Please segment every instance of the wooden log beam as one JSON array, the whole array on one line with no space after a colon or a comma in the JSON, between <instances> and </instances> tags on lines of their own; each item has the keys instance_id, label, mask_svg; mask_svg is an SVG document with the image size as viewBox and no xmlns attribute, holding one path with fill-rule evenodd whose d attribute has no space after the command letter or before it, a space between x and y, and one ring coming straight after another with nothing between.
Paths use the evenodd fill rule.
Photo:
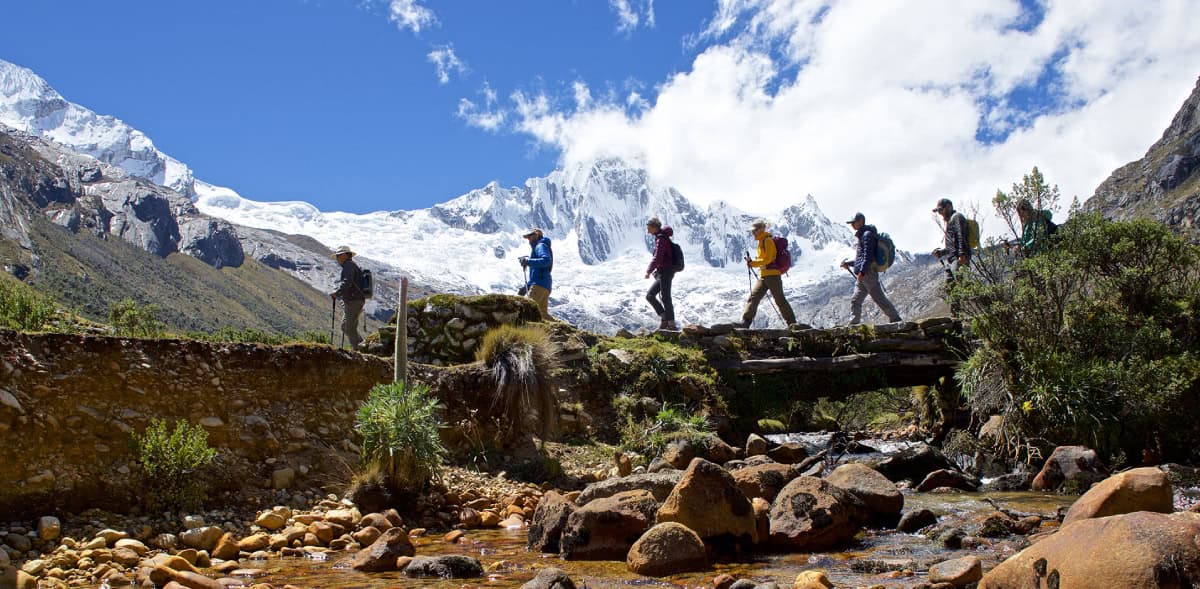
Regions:
<instances>
[{"instance_id":1,"label":"wooden log beam","mask_svg":"<svg viewBox=\"0 0 1200 589\"><path fill-rule=\"evenodd\" d=\"M741 360L732 360L716 363L715 367L719 370L727 370L747 374L759 374L779 372L844 372L867 368L885 368L939 367L952 366L959 363L959 359L950 353L923 353L881 352L879 353L857 354L825 358L806 357Z\"/></svg>"}]
</instances>

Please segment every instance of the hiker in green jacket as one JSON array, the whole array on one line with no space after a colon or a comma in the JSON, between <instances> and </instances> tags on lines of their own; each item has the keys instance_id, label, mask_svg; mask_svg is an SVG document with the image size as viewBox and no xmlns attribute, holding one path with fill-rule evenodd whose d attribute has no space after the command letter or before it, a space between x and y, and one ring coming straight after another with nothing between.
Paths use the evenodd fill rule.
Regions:
<instances>
[{"instance_id":1,"label":"hiker in green jacket","mask_svg":"<svg viewBox=\"0 0 1200 589\"><path fill-rule=\"evenodd\" d=\"M1045 247L1049 236L1055 232L1056 226L1052 220L1052 212L1044 209L1034 209L1029 199L1021 199L1018 203L1016 209L1022 228L1022 236L1015 242L1007 242L1006 246L1015 248L1019 251L1029 255L1038 253Z\"/></svg>"}]
</instances>

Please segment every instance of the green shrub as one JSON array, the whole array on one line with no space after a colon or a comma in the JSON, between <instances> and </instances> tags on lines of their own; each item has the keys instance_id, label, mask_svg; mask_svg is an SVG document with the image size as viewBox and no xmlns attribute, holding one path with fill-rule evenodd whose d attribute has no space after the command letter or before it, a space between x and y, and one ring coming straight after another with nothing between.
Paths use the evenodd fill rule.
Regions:
<instances>
[{"instance_id":1,"label":"green shrub","mask_svg":"<svg viewBox=\"0 0 1200 589\"><path fill-rule=\"evenodd\" d=\"M255 343L275 346L304 342L330 344L329 333L316 330L307 330L295 335L278 334L255 328L245 328L223 327L213 332L205 332L197 331L188 333L187 338L204 341L239 343Z\"/></svg>"},{"instance_id":2,"label":"green shrub","mask_svg":"<svg viewBox=\"0 0 1200 589\"><path fill-rule=\"evenodd\" d=\"M436 415L436 404L426 385L414 384L406 387L404 383L377 384L357 412L355 429L363 437L362 456L365 470L377 469L386 475L390 489L399 493L414 493L425 489L431 480L439 476L443 457L447 454L438 432L442 424Z\"/></svg>"},{"instance_id":3,"label":"green shrub","mask_svg":"<svg viewBox=\"0 0 1200 589\"><path fill-rule=\"evenodd\" d=\"M53 299L36 291L26 284L5 275L0 281L0 326L9 329L25 331L41 331L48 328L55 316L56 305Z\"/></svg>"},{"instance_id":4,"label":"green shrub","mask_svg":"<svg viewBox=\"0 0 1200 589\"><path fill-rule=\"evenodd\" d=\"M552 373L557 367L556 347L543 327L536 325L517 326L501 325L485 333L475 357L489 369L495 386L493 408L499 408L505 417L507 427L506 436L513 436L522 432L536 432L544 441L556 435L558 407L553 388Z\"/></svg>"},{"instance_id":5,"label":"green shrub","mask_svg":"<svg viewBox=\"0 0 1200 589\"><path fill-rule=\"evenodd\" d=\"M1144 450L1165 459L1188 461L1200 456L1200 431L1180 425L1200 420L1200 250L1153 221L1109 222L1095 215L1078 215L1062 225L1044 252L1015 259L996 249L982 252L976 265L984 270L967 276L951 294L971 318L971 330L982 342L956 373L973 411L983 417L1000 413L1016 442L1010 450L1019 455L1026 448L1081 442L1111 455L1141 456Z\"/></svg>"},{"instance_id":6,"label":"green shrub","mask_svg":"<svg viewBox=\"0 0 1200 589\"><path fill-rule=\"evenodd\" d=\"M168 433L166 420L154 419L142 434L133 433L132 438L149 507L157 508L191 510L199 508L206 496L207 480L204 470L212 464L216 456L216 451L208 446L207 433L201 426L191 426L184 420L177 421L174 430Z\"/></svg>"},{"instance_id":7,"label":"green shrub","mask_svg":"<svg viewBox=\"0 0 1200 589\"><path fill-rule=\"evenodd\" d=\"M624 423L619 427L622 447L642 455L652 457L661 455L668 445L675 440L699 440L715 432L702 413L692 413L682 406L664 405L653 416L639 417L627 396L618 396L613 400L614 408L624 416Z\"/></svg>"},{"instance_id":8,"label":"green shrub","mask_svg":"<svg viewBox=\"0 0 1200 589\"><path fill-rule=\"evenodd\" d=\"M140 306L131 299L123 299L110 305L108 320L116 335L127 337L152 338L159 338L164 336L166 332L166 325L158 319L159 309L157 305L151 304Z\"/></svg>"}]
</instances>

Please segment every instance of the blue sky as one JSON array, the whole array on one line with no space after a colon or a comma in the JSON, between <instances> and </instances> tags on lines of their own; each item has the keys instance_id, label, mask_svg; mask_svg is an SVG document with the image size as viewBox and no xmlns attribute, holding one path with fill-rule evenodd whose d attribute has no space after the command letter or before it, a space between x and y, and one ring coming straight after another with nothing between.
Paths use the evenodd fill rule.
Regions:
<instances>
[{"instance_id":1,"label":"blue sky","mask_svg":"<svg viewBox=\"0 0 1200 589\"><path fill-rule=\"evenodd\" d=\"M652 178L703 204L723 199L751 212L769 214L812 194L831 218L860 211L914 250L937 242L927 211L944 195L985 216L991 196L1036 166L1070 198L1086 199L1113 169L1140 157L1168 124L1200 75L1200 0L1021 0L893 2L834 0L209 0L205 2L41 0L6 3L0 57L36 71L70 101L119 118L148 134L162 151L188 164L199 178L255 200L307 200L323 210L366 211L430 206L495 180L510 186L563 165L615 154L646 167Z\"/></svg>"},{"instance_id":2,"label":"blue sky","mask_svg":"<svg viewBox=\"0 0 1200 589\"><path fill-rule=\"evenodd\" d=\"M656 7L654 28L619 32L618 12L602 0L523 0L519 2L447 2L430 4L437 20L415 31L389 18L389 3L346 0L207 0L203 2L40 0L6 3L0 57L34 70L69 100L103 114L110 114L147 133L161 150L192 166L198 177L259 200L305 199L323 209L363 211L429 206L496 179L508 186L553 170L558 152L523 135L485 131L468 125L456 115L461 97L481 103L483 84L504 93L519 89L569 95L571 83L582 80L596 87L652 84L689 65L696 50L685 50L681 40L711 16L712 6L697 0ZM449 45L468 69L451 72L443 85L428 54Z\"/></svg>"}]
</instances>

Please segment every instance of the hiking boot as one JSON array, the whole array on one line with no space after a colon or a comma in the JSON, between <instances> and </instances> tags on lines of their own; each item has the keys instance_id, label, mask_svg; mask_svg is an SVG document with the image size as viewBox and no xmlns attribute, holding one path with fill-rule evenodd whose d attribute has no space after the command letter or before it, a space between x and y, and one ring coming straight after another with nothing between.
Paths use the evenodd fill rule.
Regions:
<instances>
[{"instance_id":1,"label":"hiking boot","mask_svg":"<svg viewBox=\"0 0 1200 589\"><path fill-rule=\"evenodd\" d=\"M658 327L658 330L667 330L670 323L668 320L664 319L660 319L660 323Z\"/></svg>"},{"instance_id":2,"label":"hiking boot","mask_svg":"<svg viewBox=\"0 0 1200 589\"><path fill-rule=\"evenodd\" d=\"M664 325L663 329L674 331L679 331L675 321L671 320L669 321L664 321Z\"/></svg>"}]
</instances>

